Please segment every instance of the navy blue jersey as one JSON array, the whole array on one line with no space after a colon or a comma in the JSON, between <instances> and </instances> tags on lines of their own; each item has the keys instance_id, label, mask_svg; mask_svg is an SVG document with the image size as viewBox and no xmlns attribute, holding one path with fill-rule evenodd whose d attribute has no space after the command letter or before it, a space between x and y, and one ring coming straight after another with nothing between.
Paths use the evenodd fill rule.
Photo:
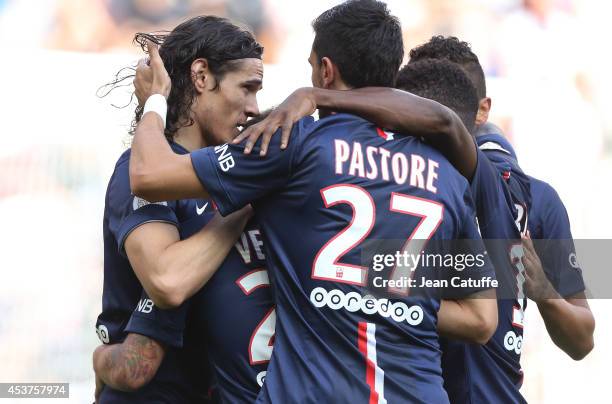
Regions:
<instances>
[{"instance_id":1,"label":"navy blue jersey","mask_svg":"<svg viewBox=\"0 0 612 404\"><path fill-rule=\"evenodd\" d=\"M542 263L546 275L559 294L565 298L573 296L585 290L584 280L577 259L568 215L564 205L554 188L546 182L530 177L531 183L532 206L529 212L529 219L528 226L532 239L541 241L535 241L534 245Z\"/></svg>"},{"instance_id":2,"label":"navy blue jersey","mask_svg":"<svg viewBox=\"0 0 612 404\"><path fill-rule=\"evenodd\" d=\"M262 236L258 227L251 223L246 227L244 232L218 271L192 300L188 327L191 335L201 335L205 338L212 366L217 382L220 397L225 404L254 403L263 383L272 353L276 320L276 314L265 263Z\"/></svg>"},{"instance_id":3,"label":"navy blue jersey","mask_svg":"<svg viewBox=\"0 0 612 404\"><path fill-rule=\"evenodd\" d=\"M528 214L527 226L533 240L550 240L550 242L539 241L534 244L549 279L560 294L564 297L572 296L585 290L582 273L577 260L568 214L563 203L554 188L550 184L527 175L529 181L531 202ZM512 146L495 125L487 123L481 127L480 133L486 134L482 137L481 149L496 150L512 156L511 165L515 165L517 160L516 154ZM517 219L525 216L521 216L521 212L517 212ZM516 182L509 183L512 190ZM522 179L521 184L526 183ZM507 169L502 168L505 173Z\"/></svg>"},{"instance_id":4,"label":"navy blue jersey","mask_svg":"<svg viewBox=\"0 0 612 404\"><path fill-rule=\"evenodd\" d=\"M226 145L198 150L191 155L196 173L224 215L252 202L264 236L269 273L274 290L277 314L275 345L264 386L257 402L288 403L322 403L449 402L443 387L437 326L437 315L440 299L426 294L412 295L407 283L388 284L394 297L384 298L372 295L369 282L373 273L361 258L365 242L371 240L399 240L398 249L411 247L429 239L477 239L474 255L484 255L484 248L479 238L468 184L440 153L413 137L402 137L391 142L387 134L363 119L347 114L337 114L314 123L311 118L302 119L294 125L288 148L284 152L279 149L279 135L274 136L267 156L243 155L243 145ZM492 267L484 261L480 275L494 276ZM476 285L463 291L467 294L487 288ZM470 271L452 273L461 281ZM390 275L391 280L401 279L396 271Z\"/></svg>"},{"instance_id":5,"label":"navy blue jersey","mask_svg":"<svg viewBox=\"0 0 612 404\"><path fill-rule=\"evenodd\" d=\"M520 363L523 335L523 315L527 300L522 288L525 280L523 265L520 260L522 256L521 234L526 230L527 214L531 200L529 192L529 181L518 165L503 137L494 134L477 137L478 151L478 164L471 186L482 236L496 270L496 274L501 286L498 290L498 328L488 343L483 346L447 340L443 340L443 365L445 385L452 403L510 402L514 403L525 402L519 391L523 375Z\"/></svg>"},{"instance_id":6,"label":"navy blue jersey","mask_svg":"<svg viewBox=\"0 0 612 404\"><path fill-rule=\"evenodd\" d=\"M124 249L124 244L127 237L134 229L143 224L151 222L165 222L176 226L180 229L195 216L198 216L198 204L202 201L188 200L150 203L131 194L129 182L129 163L130 149L119 158L107 189L103 225L104 251L104 277L102 311L97 320L96 329L101 341L106 344L121 343L128 334L127 326L133 311L138 307L143 308L149 303L140 300L143 290L130 265ZM100 399L101 403L116 403L120 402L139 403L172 403L191 402L205 392L199 391L199 387L207 385L210 381L206 374L200 374L200 383L196 385L192 384L188 359L181 354L177 344L169 337L165 324L152 321L148 325L150 332L146 334L165 345L166 353L158 371L152 381L142 389L134 393L124 393L105 386ZM171 146L176 153L183 154L188 152L178 144L172 143Z\"/></svg>"},{"instance_id":7,"label":"navy blue jersey","mask_svg":"<svg viewBox=\"0 0 612 404\"><path fill-rule=\"evenodd\" d=\"M253 219L246 227L240 238L217 271L201 290L179 308L174 310L161 310L151 304L148 310L136 309L128 326L129 331L152 336L148 323L152 321L168 325L165 329L176 344L182 344L184 353L194 362L208 365L208 359L214 375L217 393L223 403L254 403L265 378L267 366L271 356L276 318L265 262L262 237L256 223ZM212 212L203 215L189 226L182 227L181 237L187 237L202 228L213 216Z\"/></svg>"}]
</instances>

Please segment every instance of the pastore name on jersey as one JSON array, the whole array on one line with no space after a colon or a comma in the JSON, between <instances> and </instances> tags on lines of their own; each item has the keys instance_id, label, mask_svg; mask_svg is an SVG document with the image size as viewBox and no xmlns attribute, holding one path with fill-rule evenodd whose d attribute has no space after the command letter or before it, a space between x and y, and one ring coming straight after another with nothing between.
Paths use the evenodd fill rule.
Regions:
<instances>
[{"instance_id":1,"label":"pastore name on jersey","mask_svg":"<svg viewBox=\"0 0 612 404\"><path fill-rule=\"evenodd\" d=\"M408 185L429 191L437 194L437 184L439 163L431 159L426 159L417 154L407 154L400 152L392 152L382 147L366 146L365 148L358 142L350 142L340 139L335 139L335 174L340 175L347 174L353 176L370 179L381 179L387 181L393 181L399 185Z\"/></svg>"}]
</instances>

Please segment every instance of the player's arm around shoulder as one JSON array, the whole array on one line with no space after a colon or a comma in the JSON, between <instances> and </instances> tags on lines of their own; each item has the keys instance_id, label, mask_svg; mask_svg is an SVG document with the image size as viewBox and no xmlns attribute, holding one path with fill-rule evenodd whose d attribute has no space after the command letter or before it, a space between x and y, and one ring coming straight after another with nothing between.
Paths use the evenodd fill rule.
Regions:
<instances>
[{"instance_id":1,"label":"player's arm around shoulder","mask_svg":"<svg viewBox=\"0 0 612 404\"><path fill-rule=\"evenodd\" d=\"M443 153L461 174L469 180L472 176L476 167L476 147L471 135L457 114L451 109L435 101L421 97L405 91L394 89L372 88L353 90L354 101L362 102L363 106L353 105L347 100L343 101L365 117L392 130L420 135L431 143ZM348 93L341 96L347 97Z\"/></svg>"},{"instance_id":2,"label":"player's arm around shoulder","mask_svg":"<svg viewBox=\"0 0 612 404\"><path fill-rule=\"evenodd\" d=\"M435 101L426 98L420 97L408 92L396 89L370 87L346 91L337 91L318 89L314 92L317 105L321 107L330 107L337 110L355 113L387 129L421 136L438 148L464 177L470 180L475 170L477 161L475 144L471 135L459 116L451 109Z\"/></svg>"},{"instance_id":3,"label":"player's arm around shoulder","mask_svg":"<svg viewBox=\"0 0 612 404\"><path fill-rule=\"evenodd\" d=\"M358 115L386 129L422 136L435 145L469 181L473 175L477 165L476 147L471 135L457 114L449 108L437 102L397 89L374 87L355 89L346 91L304 87L295 91L261 121L249 127L233 141L235 145L246 139L245 153L250 153L256 142L261 138L260 155L266 155L271 137L281 128L281 149L285 149L290 139L291 127L300 119L314 113L319 108L340 112L346 112Z\"/></svg>"},{"instance_id":4,"label":"player's arm around shoulder","mask_svg":"<svg viewBox=\"0 0 612 404\"><path fill-rule=\"evenodd\" d=\"M148 337L131 332L122 343L99 346L93 353L93 365L97 380L96 401L101 393L101 386L100 382L116 390L131 392L138 390L148 384L154 377L165 355L165 349L162 344Z\"/></svg>"},{"instance_id":5,"label":"player's arm around shoulder","mask_svg":"<svg viewBox=\"0 0 612 404\"><path fill-rule=\"evenodd\" d=\"M178 307L188 298L194 294L209 280L219 267L240 235L252 213L250 205L224 218L217 214L212 220L197 233L181 241L177 227L168 223L154 222L146 223L133 230L128 236L125 242L125 249L132 268L145 290L157 306L163 309Z\"/></svg>"}]
</instances>

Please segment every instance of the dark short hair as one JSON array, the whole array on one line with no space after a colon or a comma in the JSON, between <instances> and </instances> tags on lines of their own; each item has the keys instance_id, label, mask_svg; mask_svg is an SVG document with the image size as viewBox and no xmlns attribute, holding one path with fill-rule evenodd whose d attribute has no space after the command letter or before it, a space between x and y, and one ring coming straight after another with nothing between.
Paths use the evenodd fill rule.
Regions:
<instances>
[{"instance_id":1,"label":"dark short hair","mask_svg":"<svg viewBox=\"0 0 612 404\"><path fill-rule=\"evenodd\" d=\"M328 10L314 20L312 24L315 34L313 49L320 61L324 57L330 58L337 66L343 81L348 85L354 88L370 86L379 86L392 87L395 83L396 76L404 55L401 26L397 17L391 15L385 3L372 0L349 0Z\"/></svg>"},{"instance_id":2,"label":"dark short hair","mask_svg":"<svg viewBox=\"0 0 612 404\"><path fill-rule=\"evenodd\" d=\"M400 70L397 81L397 88L410 92L418 96L433 100L450 108L459 116L466 127L471 133L474 129L479 100L474 86L462 68L456 64L442 59L426 59L408 64Z\"/></svg>"},{"instance_id":3,"label":"dark short hair","mask_svg":"<svg viewBox=\"0 0 612 404\"><path fill-rule=\"evenodd\" d=\"M207 59L208 67L216 79L216 89L226 73L238 70L241 65L241 59L252 58L262 59L263 48L255 39L251 32L232 23L227 19L214 16L198 16L183 22L167 34L151 34L137 33L134 40L142 45L148 39L160 45L160 55L169 74L172 84L171 92L168 98L168 109L165 133L167 137L172 137L179 128L193 124L193 120L190 115L191 106L196 96L195 88L192 80L191 67L192 62L199 58ZM142 114L142 108L138 108L136 112L135 124L139 121Z\"/></svg>"},{"instance_id":4,"label":"dark short hair","mask_svg":"<svg viewBox=\"0 0 612 404\"><path fill-rule=\"evenodd\" d=\"M484 72L477 56L471 49L470 44L453 36L445 37L437 35L431 38L428 42L413 49L409 52L410 58L409 63L417 62L426 59L445 59L458 64L465 70L476 89L478 98L481 99L486 97L486 84Z\"/></svg>"}]
</instances>

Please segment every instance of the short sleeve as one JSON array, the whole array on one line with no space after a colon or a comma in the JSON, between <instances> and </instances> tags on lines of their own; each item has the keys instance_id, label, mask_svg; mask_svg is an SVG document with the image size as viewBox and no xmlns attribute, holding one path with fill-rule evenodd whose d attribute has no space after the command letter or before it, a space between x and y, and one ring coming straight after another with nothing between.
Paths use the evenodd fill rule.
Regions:
<instances>
[{"instance_id":1,"label":"short sleeve","mask_svg":"<svg viewBox=\"0 0 612 404\"><path fill-rule=\"evenodd\" d=\"M259 141L248 156L243 153L245 143L237 145L227 144L201 149L191 153L192 164L199 179L214 201L223 217L281 188L286 184L291 176L296 153L301 146L308 125L312 122L312 118L308 117L299 121L293 126L288 146L285 150L280 150L280 130L272 136L267 155L263 157L259 157Z\"/></svg>"},{"instance_id":2,"label":"short sleeve","mask_svg":"<svg viewBox=\"0 0 612 404\"><path fill-rule=\"evenodd\" d=\"M151 203L139 197L132 195L129 182L129 159L124 159L117 164L115 171L109 185L107 193L107 215L109 230L115 238L118 244L118 249L121 254L125 256L124 244L127 237L134 229L143 224L151 222L164 222L178 226L178 220L174 210L176 202L163 202Z\"/></svg>"},{"instance_id":3,"label":"short sleeve","mask_svg":"<svg viewBox=\"0 0 612 404\"><path fill-rule=\"evenodd\" d=\"M183 338L185 329L187 313L190 305L190 299L177 308L164 310L157 307L147 295L144 290L142 296L135 309L125 329L126 333L137 333L148 337L169 346L179 348L183 347Z\"/></svg>"},{"instance_id":4,"label":"short sleeve","mask_svg":"<svg viewBox=\"0 0 612 404\"><path fill-rule=\"evenodd\" d=\"M534 240L534 244L547 276L559 294L564 297L569 297L585 290L584 282L577 258L568 216L565 206L556 192L552 187L547 186L541 208L540 231L538 235L543 240Z\"/></svg>"}]
</instances>

